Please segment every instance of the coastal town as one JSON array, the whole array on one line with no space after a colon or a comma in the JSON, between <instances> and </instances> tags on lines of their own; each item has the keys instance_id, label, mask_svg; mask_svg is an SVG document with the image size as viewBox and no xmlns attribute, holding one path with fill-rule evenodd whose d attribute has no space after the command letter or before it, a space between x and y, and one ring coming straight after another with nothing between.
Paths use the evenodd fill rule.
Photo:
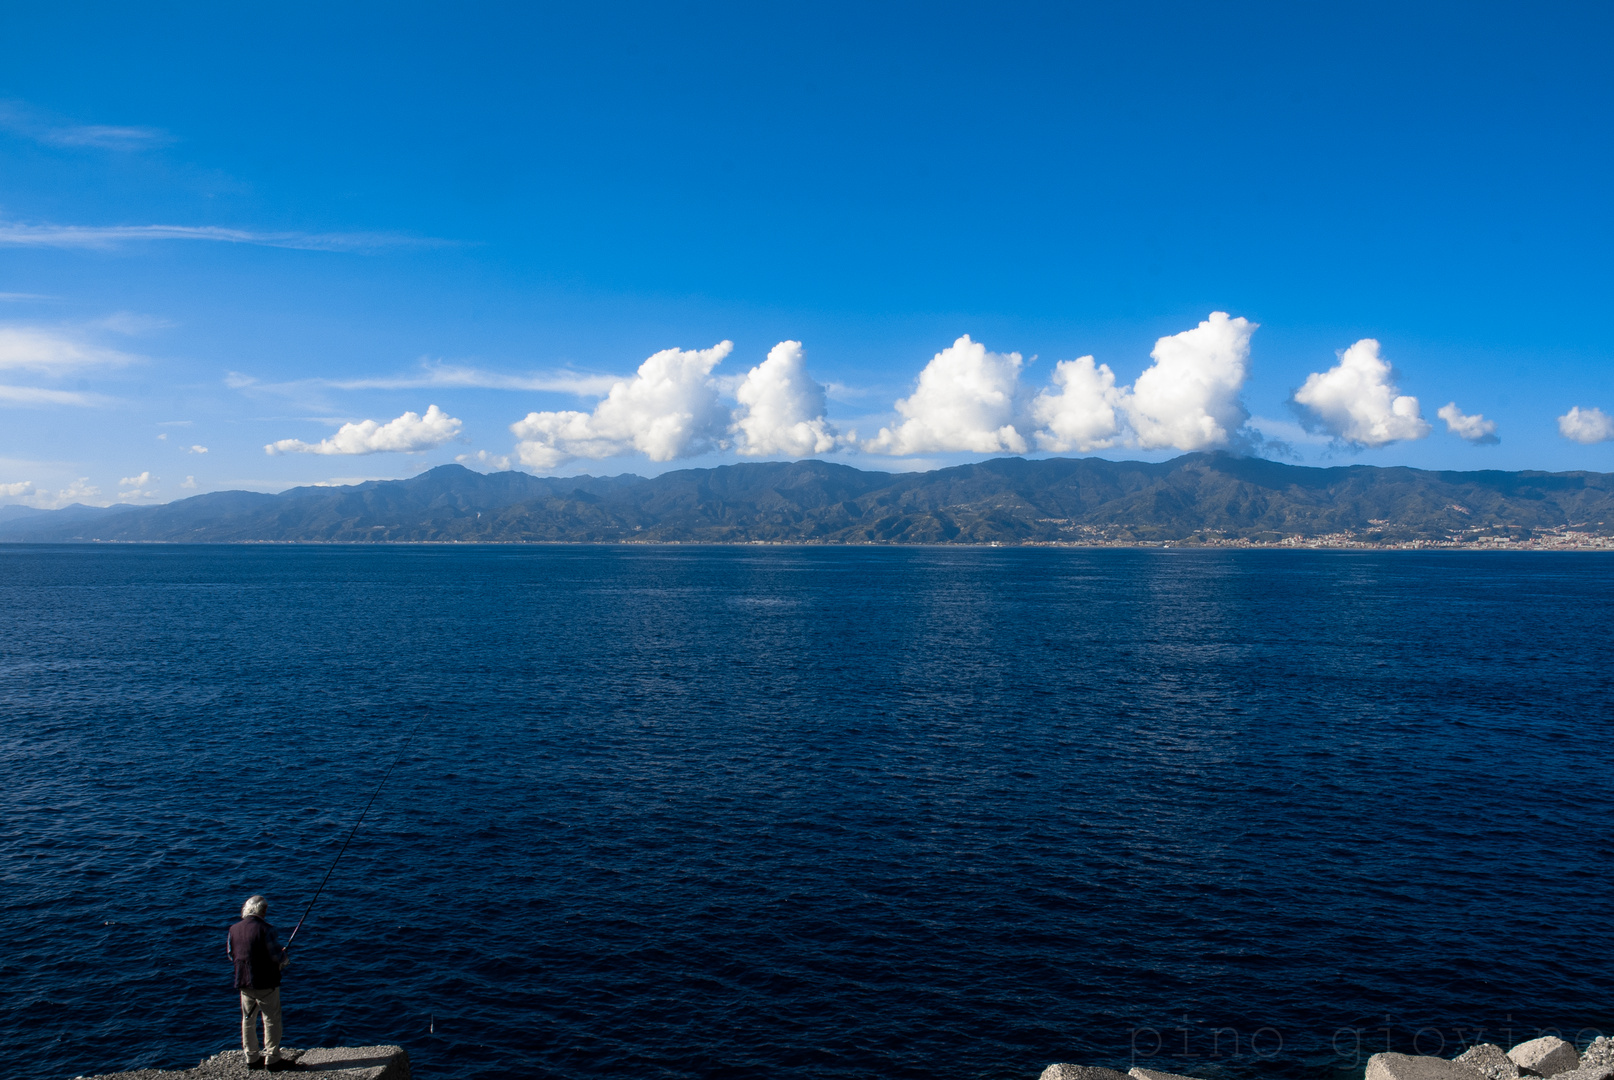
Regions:
<instances>
[{"instance_id":1,"label":"coastal town","mask_svg":"<svg viewBox=\"0 0 1614 1080\"><path fill-rule=\"evenodd\" d=\"M1155 529L1125 525L1078 525L1056 519L1040 519L1039 523L1055 526L1066 535L1055 541L1029 541L1027 546L1097 547L1235 548L1240 549L1285 548L1289 549L1581 551L1614 550L1614 532L1602 522L1533 529L1497 524L1450 531L1439 537L1413 535L1388 520L1373 520L1367 530L1340 530L1316 535L1288 534L1273 530L1242 535L1204 528L1181 538L1162 538Z\"/></svg>"}]
</instances>

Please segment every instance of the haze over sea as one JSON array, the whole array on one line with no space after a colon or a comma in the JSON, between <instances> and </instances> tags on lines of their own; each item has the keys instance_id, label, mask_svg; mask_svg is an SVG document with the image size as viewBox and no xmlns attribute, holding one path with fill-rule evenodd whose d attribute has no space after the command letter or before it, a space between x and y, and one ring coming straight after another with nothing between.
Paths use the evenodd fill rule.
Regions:
<instances>
[{"instance_id":1,"label":"haze over sea","mask_svg":"<svg viewBox=\"0 0 1614 1080\"><path fill-rule=\"evenodd\" d=\"M382 774L403 756L298 940L285 991L287 1044L401 1042L421 1077L1033 1077L1049 1061L1148 1066L1215 1077L1343 1078L1379 1048L1451 1053L1476 1037L1614 1031L1609 752L1614 560L1594 554L864 548L11 546L0 552L0 1050L8 1075L43 1078L142 1066L186 1066L237 1041L223 931L248 893L264 892L284 938Z\"/></svg>"}]
</instances>

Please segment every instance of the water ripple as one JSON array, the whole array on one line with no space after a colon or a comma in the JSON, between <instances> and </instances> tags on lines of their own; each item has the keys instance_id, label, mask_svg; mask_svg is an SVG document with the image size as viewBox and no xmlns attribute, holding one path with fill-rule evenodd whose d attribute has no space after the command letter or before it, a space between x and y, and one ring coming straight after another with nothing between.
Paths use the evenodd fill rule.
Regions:
<instances>
[{"instance_id":1,"label":"water ripple","mask_svg":"<svg viewBox=\"0 0 1614 1080\"><path fill-rule=\"evenodd\" d=\"M424 1076L864 1077L1028 1078L1054 1059L1187 1070L1212 1078L1346 1076L1361 1060L1338 1051L1341 1028L1408 1050L1418 1031L1614 1029L1607 807L1614 563L1597 555L879 549L162 547L0 548L0 1060L30 1077L191 1062L232 1043L234 1012L222 932L246 894L263 891L288 929L424 708L427 718L304 931L285 994L289 1042L403 1042Z\"/></svg>"}]
</instances>

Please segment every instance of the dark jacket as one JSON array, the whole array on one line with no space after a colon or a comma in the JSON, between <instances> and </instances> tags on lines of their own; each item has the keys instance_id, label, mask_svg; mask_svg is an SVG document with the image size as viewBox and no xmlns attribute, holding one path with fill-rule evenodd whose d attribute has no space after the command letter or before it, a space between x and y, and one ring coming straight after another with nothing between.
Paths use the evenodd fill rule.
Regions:
<instances>
[{"instance_id":1,"label":"dark jacket","mask_svg":"<svg viewBox=\"0 0 1614 1080\"><path fill-rule=\"evenodd\" d=\"M277 940L274 928L258 916L247 916L231 926L228 933L227 946L228 955L234 963L235 987L241 989L269 990L281 985L281 965L285 955Z\"/></svg>"}]
</instances>

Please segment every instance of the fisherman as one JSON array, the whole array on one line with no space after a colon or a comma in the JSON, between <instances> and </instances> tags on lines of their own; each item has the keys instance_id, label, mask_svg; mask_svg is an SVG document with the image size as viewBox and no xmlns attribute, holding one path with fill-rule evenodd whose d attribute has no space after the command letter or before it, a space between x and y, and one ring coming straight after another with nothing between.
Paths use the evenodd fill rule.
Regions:
<instances>
[{"instance_id":1,"label":"fisherman","mask_svg":"<svg viewBox=\"0 0 1614 1080\"><path fill-rule=\"evenodd\" d=\"M234 965L235 985L240 994L242 1043L248 1068L278 1071L287 1065L281 1057L282 1020L280 996L281 973L289 964L285 949L279 945L274 928L264 920L269 906L262 895L254 895L244 902L241 919L230 927L227 939L227 952ZM256 1020L261 1013L265 1044L260 1052Z\"/></svg>"}]
</instances>

